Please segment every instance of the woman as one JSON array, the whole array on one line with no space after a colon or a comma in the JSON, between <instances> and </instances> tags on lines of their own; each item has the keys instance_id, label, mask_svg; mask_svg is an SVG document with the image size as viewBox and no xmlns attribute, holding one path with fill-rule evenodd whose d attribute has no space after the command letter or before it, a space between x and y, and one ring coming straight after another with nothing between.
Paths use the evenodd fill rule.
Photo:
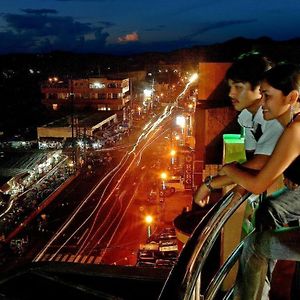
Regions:
<instances>
[{"instance_id":1,"label":"woman","mask_svg":"<svg viewBox=\"0 0 300 300\"><path fill-rule=\"evenodd\" d=\"M266 120L277 119L285 129L276 146L267 164L256 175L235 163L224 165L220 173L229 176L232 180L246 189L256 194L262 193L283 173L285 177L286 190L277 199L265 199L258 211L257 216L264 229L274 227L279 227L291 221L300 219L300 109L299 105L300 83L300 66L289 64L280 64L265 73L261 86L263 113ZM269 259L284 259L300 261L300 227L269 230L255 233L245 243L240 265L235 292L235 299L261 299L265 279L268 266Z\"/></svg>"}]
</instances>

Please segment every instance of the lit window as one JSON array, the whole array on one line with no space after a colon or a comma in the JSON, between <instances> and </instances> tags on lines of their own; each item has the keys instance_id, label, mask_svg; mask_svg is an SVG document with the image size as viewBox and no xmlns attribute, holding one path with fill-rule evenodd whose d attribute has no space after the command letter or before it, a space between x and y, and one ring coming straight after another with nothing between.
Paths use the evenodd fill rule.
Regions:
<instances>
[{"instance_id":1,"label":"lit window","mask_svg":"<svg viewBox=\"0 0 300 300\"><path fill-rule=\"evenodd\" d=\"M93 89L98 89L105 88L105 84L104 84L100 82L94 82L90 84L90 88Z\"/></svg>"}]
</instances>

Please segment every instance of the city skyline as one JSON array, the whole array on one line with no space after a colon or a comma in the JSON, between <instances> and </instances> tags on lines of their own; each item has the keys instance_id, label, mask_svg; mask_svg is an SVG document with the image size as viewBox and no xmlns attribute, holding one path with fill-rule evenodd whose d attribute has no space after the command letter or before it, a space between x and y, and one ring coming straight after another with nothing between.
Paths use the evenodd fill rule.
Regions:
<instances>
[{"instance_id":1,"label":"city skyline","mask_svg":"<svg viewBox=\"0 0 300 300\"><path fill-rule=\"evenodd\" d=\"M125 54L158 51L164 52L197 45L209 45L226 41L237 37L254 38L266 36L276 40L286 40L299 37L297 29L300 24L297 12L300 7L300 3L293 0L282 1L278 0L258 2L251 0L240 1L236 0L225 1L191 0L187 2L182 0L166 1L157 1L132 0L128 1L114 0L47 0L43 1L31 0L2 0L0 24L1 28L0 35L2 42L0 48L0 54L15 53L45 53L58 50L85 53L91 52L96 53Z\"/></svg>"}]
</instances>

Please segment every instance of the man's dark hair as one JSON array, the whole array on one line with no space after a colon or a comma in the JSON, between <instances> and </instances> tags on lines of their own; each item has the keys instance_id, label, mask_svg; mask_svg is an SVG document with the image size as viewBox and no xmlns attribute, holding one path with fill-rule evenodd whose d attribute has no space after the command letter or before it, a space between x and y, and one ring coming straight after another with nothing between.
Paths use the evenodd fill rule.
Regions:
<instances>
[{"instance_id":1,"label":"man's dark hair","mask_svg":"<svg viewBox=\"0 0 300 300\"><path fill-rule=\"evenodd\" d=\"M248 52L250 53L245 53L240 56L236 59L228 70L225 77L228 82L229 79L235 82L249 82L253 90L259 85L263 77L265 71L269 70L273 65L269 59L257 52Z\"/></svg>"}]
</instances>

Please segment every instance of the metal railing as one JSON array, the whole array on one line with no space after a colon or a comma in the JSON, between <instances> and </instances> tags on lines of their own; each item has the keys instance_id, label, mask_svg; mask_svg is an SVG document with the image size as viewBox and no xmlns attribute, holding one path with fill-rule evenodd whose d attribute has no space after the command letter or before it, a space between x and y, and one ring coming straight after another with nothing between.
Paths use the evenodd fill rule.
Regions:
<instances>
[{"instance_id":1,"label":"metal railing","mask_svg":"<svg viewBox=\"0 0 300 300\"><path fill-rule=\"evenodd\" d=\"M203 268L211 250L219 235L224 225L244 201L248 200L254 203L258 196L248 193L241 197L232 190L226 194L211 208L198 225L183 248L177 263L171 271L166 281L159 297L159 300L183 300L214 299L223 281L238 259L242 249L243 241L238 245L216 273L205 290L201 285L201 277ZM233 290L229 290L222 298L227 299Z\"/></svg>"}]
</instances>

